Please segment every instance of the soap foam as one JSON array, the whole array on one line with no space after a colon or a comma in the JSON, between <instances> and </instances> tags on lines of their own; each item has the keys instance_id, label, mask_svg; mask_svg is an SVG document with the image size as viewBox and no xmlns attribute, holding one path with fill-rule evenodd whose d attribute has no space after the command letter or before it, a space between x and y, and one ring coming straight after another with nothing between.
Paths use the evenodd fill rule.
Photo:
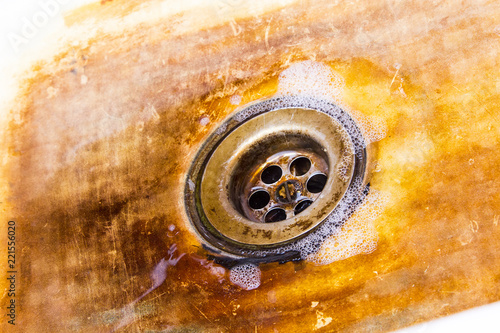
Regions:
<instances>
[{"instance_id":1,"label":"soap foam","mask_svg":"<svg viewBox=\"0 0 500 333\"><path fill-rule=\"evenodd\" d=\"M383 118L363 115L361 112L354 110L350 109L348 106L340 104L340 106L354 118L358 125L365 139L366 144L367 144L379 141L386 137L387 130L387 126Z\"/></svg>"},{"instance_id":2,"label":"soap foam","mask_svg":"<svg viewBox=\"0 0 500 333\"><path fill-rule=\"evenodd\" d=\"M341 104L343 92L345 85L345 81L342 76L332 70L328 65L313 61L303 61L294 64L280 74L279 79L279 83L277 95L298 95L314 97L328 100L337 104Z\"/></svg>"},{"instance_id":3,"label":"soap foam","mask_svg":"<svg viewBox=\"0 0 500 333\"><path fill-rule=\"evenodd\" d=\"M372 190L365 199L363 203L351 217L346 222L341 229L335 232L324 241L319 251L308 256L307 260L320 265L328 264L339 260L343 260L359 254L369 254L375 250L378 242L378 236L374 224L375 219L381 214L382 209L385 205L387 198L378 191Z\"/></svg>"},{"instance_id":4,"label":"soap foam","mask_svg":"<svg viewBox=\"0 0 500 333\"><path fill-rule=\"evenodd\" d=\"M243 98L239 95L236 94L231 96L229 102L231 103L229 104L235 105L239 105L241 103L242 99Z\"/></svg>"},{"instance_id":5,"label":"soap foam","mask_svg":"<svg viewBox=\"0 0 500 333\"><path fill-rule=\"evenodd\" d=\"M260 286L261 278L261 273L260 269L256 266L252 264L241 264L243 265L238 265L230 269L230 281L234 284L246 290L252 290L257 288Z\"/></svg>"},{"instance_id":6,"label":"soap foam","mask_svg":"<svg viewBox=\"0 0 500 333\"><path fill-rule=\"evenodd\" d=\"M342 98L345 86L345 81L343 77L329 66L325 64L313 61L302 61L292 65L280 74L277 96L302 96L305 100L309 97L313 97L327 100L341 107L355 119L365 138L366 144L373 142L379 141L385 137L387 132L386 125L382 118L370 117L364 115L360 112L355 110L351 110L344 102Z\"/></svg>"}]
</instances>

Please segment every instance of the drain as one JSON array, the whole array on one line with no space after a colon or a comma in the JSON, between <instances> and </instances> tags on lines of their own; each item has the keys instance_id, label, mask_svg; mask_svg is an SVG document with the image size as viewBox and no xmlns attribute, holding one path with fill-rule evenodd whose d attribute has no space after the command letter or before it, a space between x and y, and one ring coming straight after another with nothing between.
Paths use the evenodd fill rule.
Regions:
<instances>
[{"instance_id":1,"label":"drain","mask_svg":"<svg viewBox=\"0 0 500 333\"><path fill-rule=\"evenodd\" d=\"M242 176L232 181L233 185L232 198L240 198L240 208L244 216L253 221L267 223L285 220L294 216L305 209L305 205L300 211L295 209L298 202L307 199L311 203L317 199L321 191L312 192L307 187L310 176L319 171L324 173L328 172L328 164L324 157L322 152L317 153L303 149L291 151L282 151L265 158L266 151L271 154L275 143L269 141L270 147L261 146L260 154L264 160L263 164L256 163L248 172L246 176L241 172ZM279 217L270 218L270 211L279 209ZM256 204L257 199L261 204Z\"/></svg>"},{"instance_id":2,"label":"drain","mask_svg":"<svg viewBox=\"0 0 500 333\"><path fill-rule=\"evenodd\" d=\"M350 215L366 193L366 178L365 171L367 160L363 137L354 120L338 106L323 100L284 97L261 101L245 107L223 123L201 148L189 172L185 193L186 212L205 248L214 253L232 257L243 257L261 259L270 258L274 261L282 261L282 257L302 239L319 233L323 223L335 223L338 228ZM317 242L298 256L302 257L319 246L321 242Z\"/></svg>"}]
</instances>

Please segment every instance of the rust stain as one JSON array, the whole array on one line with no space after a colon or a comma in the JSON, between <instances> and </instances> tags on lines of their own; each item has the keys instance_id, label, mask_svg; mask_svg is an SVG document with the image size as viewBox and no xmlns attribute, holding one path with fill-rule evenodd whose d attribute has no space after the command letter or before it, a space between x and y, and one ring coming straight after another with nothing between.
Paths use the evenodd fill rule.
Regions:
<instances>
[{"instance_id":1,"label":"rust stain","mask_svg":"<svg viewBox=\"0 0 500 333\"><path fill-rule=\"evenodd\" d=\"M22 229L20 298L22 327L25 332L96 331L110 330L132 312L136 319L125 327L125 331L180 329L209 332L267 332L335 331L388 331L500 299L500 244L497 225L500 206L498 108L500 97L497 74L500 67L496 50L499 7L489 2L481 6L448 4L443 8L426 4L389 8L385 2L371 2L360 7L322 3L295 4L259 17L234 20L241 30L236 36L230 22L180 36L168 33L171 22L143 26L141 32L126 31L126 36L107 36L90 40L86 47L63 51L52 60L35 66L32 78L22 84L19 121L12 121L8 130L9 161L1 176L9 182L9 209ZM181 197L185 172L201 142L236 107L229 102L234 93L243 97L240 105L276 93L278 74L292 62L307 59L326 62L346 79L345 104L363 115L382 118L388 126L387 137L378 143L378 165L370 186L391 196L387 208L375 222L380 240L376 251L327 265L263 264L261 287L248 293L231 284L227 272L215 265L208 265L183 213ZM151 288L151 272L174 244L185 257L166 271L166 281L130 309L125 307ZM101 6L119 6L123 1L112 1ZM72 17L69 24L79 24L79 17ZM101 9L87 7L88 15Z\"/></svg>"}]
</instances>

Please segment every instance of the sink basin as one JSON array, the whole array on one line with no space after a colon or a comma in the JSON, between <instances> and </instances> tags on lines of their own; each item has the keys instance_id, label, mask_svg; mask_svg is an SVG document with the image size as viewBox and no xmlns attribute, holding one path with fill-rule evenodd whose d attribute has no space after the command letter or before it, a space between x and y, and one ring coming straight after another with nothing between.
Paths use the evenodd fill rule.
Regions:
<instances>
[{"instance_id":1,"label":"sink basin","mask_svg":"<svg viewBox=\"0 0 500 333\"><path fill-rule=\"evenodd\" d=\"M15 302L15 327L24 332L317 332L460 331L471 320L481 321L486 332L494 323L500 297L500 187L499 72L500 5L493 1L406 2L394 1L301 1L227 0L207 1L113 0L73 2L51 0L29 4L12 13L11 26L5 29L2 89L1 176L3 237L11 242L8 226L15 226L15 263L10 267L15 281L3 280L5 291L15 286L15 293L2 295L2 309ZM326 102L351 117L362 135L363 167L355 208L336 220L331 219L349 183L355 157L347 157L345 184L335 201L329 187L343 155L334 158L311 145L278 143L286 125L300 127L319 143L328 140L310 128L328 128L328 117L318 119L310 103L288 105L282 119L268 115L272 125L243 112L256 103L286 97ZM244 126L247 118L256 120L255 130L276 129L272 145L256 165L242 149L256 149L242 136L207 158L213 180L200 171L198 179L190 177L193 166L210 141L231 135L226 124ZM325 179L319 190L306 197L307 171L303 186L295 177L261 183L260 172L270 164L296 176L283 157L307 156ZM185 197L204 184L208 190L199 190L205 203L221 198L206 215L214 222L194 222ZM233 151L246 159L238 165L254 178L243 185L217 173L231 167ZM250 197L262 188L271 193L262 205L225 198L241 192ZM289 206L284 216L266 218L268 209L286 202ZM304 226L296 221L310 224L289 237L287 228ZM307 107L309 111L293 121L293 110ZM281 233L271 240L267 233L279 224ZM311 202L297 210L297 204L305 198ZM300 184L303 198L292 197ZM192 201L193 211L200 211L199 200ZM4 319L2 328L11 329L13 324ZM251 240L248 229L260 234ZM242 191L225 190L233 185Z\"/></svg>"}]
</instances>

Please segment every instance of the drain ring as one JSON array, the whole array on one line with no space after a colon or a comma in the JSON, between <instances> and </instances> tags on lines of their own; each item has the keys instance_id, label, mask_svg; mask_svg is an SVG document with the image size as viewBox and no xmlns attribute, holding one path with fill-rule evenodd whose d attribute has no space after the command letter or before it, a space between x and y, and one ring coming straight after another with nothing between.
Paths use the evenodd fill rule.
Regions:
<instances>
[{"instance_id":1,"label":"drain ring","mask_svg":"<svg viewBox=\"0 0 500 333\"><path fill-rule=\"evenodd\" d=\"M185 199L187 215L205 247L213 252L229 256L260 258L273 257L275 261L281 261L280 256L303 238L322 233L322 224L327 223L340 227L366 195L367 181L365 173L368 161L364 138L354 120L344 111L333 103L320 99L285 96L256 102L245 107L231 116L212 134L199 151L189 171L185 189ZM247 198L241 200L242 190L241 179L248 179L248 171L257 164L266 165L266 157L289 150L307 152L321 156L328 165L327 178L324 188L314 198L300 195L290 204L292 216L287 215L285 219L282 211L272 217L264 218L269 211L279 209L285 211L285 207L275 205L272 198L266 207L255 206L261 211L263 221L256 220L253 216L249 216L241 206L241 202L248 202ZM294 216L294 210L298 203L306 200L312 201ZM301 253L300 258L316 250L322 243L316 241L316 245ZM279 180L271 179L276 186L281 186L288 176L284 173ZM334 174L340 169L347 173L338 177ZM324 174L316 170L310 170L315 174ZM291 162L299 158L295 155ZM276 165L274 160L268 165ZM304 177L310 179L310 174Z\"/></svg>"}]
</instances>

